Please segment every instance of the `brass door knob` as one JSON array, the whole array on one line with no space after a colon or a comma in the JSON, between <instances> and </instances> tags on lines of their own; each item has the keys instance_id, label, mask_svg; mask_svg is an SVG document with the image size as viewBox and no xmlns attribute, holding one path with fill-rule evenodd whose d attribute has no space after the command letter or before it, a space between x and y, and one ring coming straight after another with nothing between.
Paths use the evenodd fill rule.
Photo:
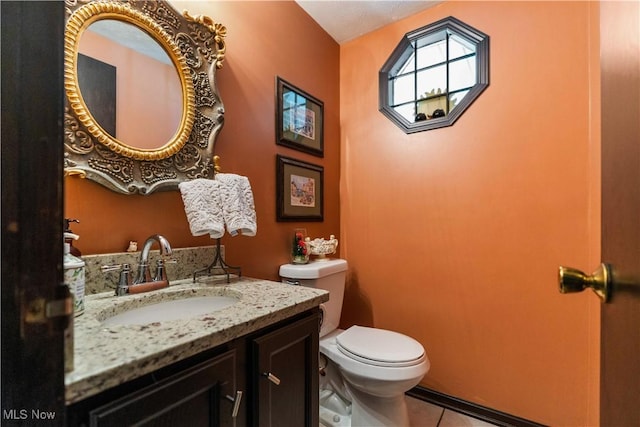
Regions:
<instances>
[{"instance_id":1,"label":"brass door knob","mask_svg":"<svg viewBox=\"0 0 640 427\"><path fill-rule=\"evenodd\" d=\"M603 263L590 276L579 270L571 268L560 266L558 275L559 289L561 293L571 293L580 292L587 288L591 288L601 299L603 303L609 301L611 290L611 274L609 265Z\"/></svg>"}]
</instances>

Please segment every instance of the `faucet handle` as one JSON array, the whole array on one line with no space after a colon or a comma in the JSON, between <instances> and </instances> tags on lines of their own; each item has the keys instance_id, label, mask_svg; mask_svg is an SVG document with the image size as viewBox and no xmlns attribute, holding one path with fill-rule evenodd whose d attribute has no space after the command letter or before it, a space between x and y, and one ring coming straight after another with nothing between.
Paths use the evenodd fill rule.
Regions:
<instances>
[{"instance_id":1,"label":"faucet handle","mask_svg":"<svg viewBox=\"0 0 640 427\"><path fill-rule=\"evenodd\" d=\"M126 264L122 264L122 269L121 269L117 288L116 289L116 295L121 296L127 294L129 290L129 286L131 286L132 282L131 270L130 265L125 263Z\"/></svg>"},{"instance_id":2,"label":"faucet handle","mask_svg":"<svg viewBox=\"0 0 640 427\"><path fill-rule=\"evenodd\" d=\"M166 281L167 279L165 267L165 261L161 259L158 259L156 263L156 274L154 278L153 277L153 281Z\"/></svg>"},{"instance_id":3,"label":"faucet handle","mask_svg":"<svg viewBox=\"0 0 640 427\"><path fill-rule=\"evenodd\" d=\"M100 269L103 273L115 271L119 271L123 268L123 264L114 264L112 265L104 265L100 267Z\"/></svg>"},{"instance_id":4,"label":"faucet handle","mask_svg":"<svg viewBox=\"0 0 640 427\"><path fill-rule=\"evenodd\" d=\"M123 264L105 265L101 266L101 271L105 273L107 272L120 271L119 277L118 284L116 288L116 295L119 296L124 295L128 293L128 289L132 282L131 271L130 264L124 263Z\"/></svg>"}]
</instances>

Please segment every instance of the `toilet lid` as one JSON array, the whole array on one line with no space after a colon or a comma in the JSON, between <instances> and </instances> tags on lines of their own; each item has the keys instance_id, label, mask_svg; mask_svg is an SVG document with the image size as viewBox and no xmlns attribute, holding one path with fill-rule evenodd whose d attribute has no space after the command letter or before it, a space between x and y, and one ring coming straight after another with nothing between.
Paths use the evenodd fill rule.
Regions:
<instances>
[{"instance_id":1,"label":"toilet lid","mask_svg":"<svg viewBox=\"0 0 640 427\"><path fill-rule=\"evenodd\" d=\"M412 338L396 332L380 329L358 326L353 326L336 336L337 347L346 355L367 364L392 367L411 366L421 362L424 358L425 352L421 344Z\"/></svg>"}]
</instances>

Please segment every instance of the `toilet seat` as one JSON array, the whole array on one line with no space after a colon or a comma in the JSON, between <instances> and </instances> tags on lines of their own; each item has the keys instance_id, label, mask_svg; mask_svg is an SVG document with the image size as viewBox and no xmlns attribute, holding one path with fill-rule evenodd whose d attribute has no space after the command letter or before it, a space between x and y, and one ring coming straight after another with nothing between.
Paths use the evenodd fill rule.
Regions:
<instances>
[{"instance_id":1,"label":"toilet seat","mask_svg":"<svg viewBox=\"0 0 640 427\"><path fill-rule=\"evenodd\" d=\"M355 325L336 336L336 345L339 351L348 357L369 365L384 367L408 367L422 363L425 358L425 351L421 344L412 338L396 332L380 329L359 326Z\"/></svg>"}]
</instances>

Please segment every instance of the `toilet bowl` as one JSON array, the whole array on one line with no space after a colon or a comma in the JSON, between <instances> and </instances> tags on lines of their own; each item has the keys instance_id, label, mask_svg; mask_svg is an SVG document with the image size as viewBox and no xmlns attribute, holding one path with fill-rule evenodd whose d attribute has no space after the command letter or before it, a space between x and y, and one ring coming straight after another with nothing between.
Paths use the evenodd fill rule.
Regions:
<instances>
[{"instance_id":1,"label":"toilet bowl","mask_svg":"<svg viewBox=\"0 0 640 427\"><path fill-rule=\"evenodd\" d=\"M411 338L395 332L379 329L357 326L353 326L345 331L338 330L322 338L320 342L320 351L341 367L339 368L348 381L350 386L358 390L381 397L388 397L403 393L418 384L429 368L429 362L421 345Z\"/></svg>"},{"instance_id":2,"label":"toilet bowl","mask_svg":"<svg viewBox=\"0 0 640 427\"><path fill-rule=\"evenodd\" d=\"M323 317L320 333L320 421L327 427L343 427L352 426L375 427L382 426L395 427L408 426L408 415L404 396L405 392L418 384L431 366L422 345L411 337L392 331L355 325L343 330L337 328L342 308L347 265L346 261L337 259L300 265L287 264L280 267L280 276L287 282L329 290L330 296L328 303L322 305Z\"/></svg>"},{"instance_id":3,"label":"toilet bowl","mask_svg":"<svg viewBox=\"0 0 640 427\"><path fill-rule=\"evenodd\" d=\"M326 387L321 380L321 396L331 396L325 390L331 390L351 406L350 423L336 422L336 420L343 421L344 416L325 407L321 398L321 421L328 427L347 426L408 426L408 417L404 395L406 391L417 385L429 369L430 365L422 346L410 337L391 331L357 326L353 326L345 330L336 330L320 339L320 351L341 375L344 388L341 392L335 389L335 378L331 387Z\"/></svg>"}]
</instances>

